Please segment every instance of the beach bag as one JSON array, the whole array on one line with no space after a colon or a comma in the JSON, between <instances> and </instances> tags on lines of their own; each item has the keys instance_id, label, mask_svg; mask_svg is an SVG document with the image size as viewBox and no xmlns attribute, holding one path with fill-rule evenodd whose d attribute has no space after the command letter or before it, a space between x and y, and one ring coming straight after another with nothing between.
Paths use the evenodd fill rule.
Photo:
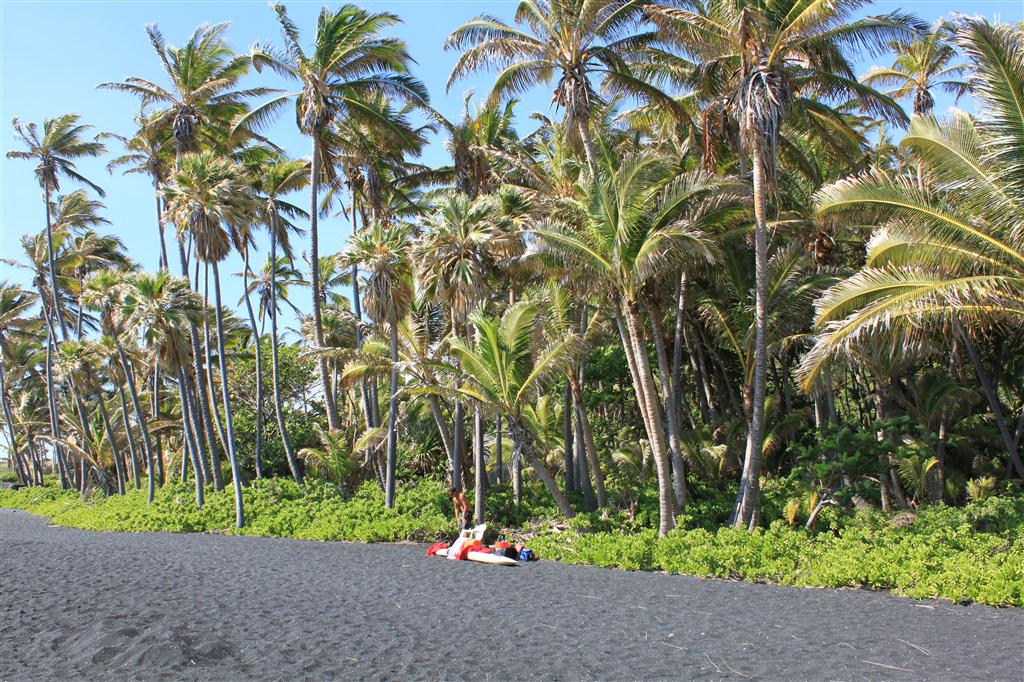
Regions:
<instances>
[{"instance_id":1,"label":"beach bag","mask_svg":"<svg viewBox=\"0 0 1024 682\"><path fill-rule=\"evenodd\" d=\"M535 556L532 550L526 549L525 548L519 552L518 560L523 561L530 561L535 560Z\"/></svg>"}]
</instances>

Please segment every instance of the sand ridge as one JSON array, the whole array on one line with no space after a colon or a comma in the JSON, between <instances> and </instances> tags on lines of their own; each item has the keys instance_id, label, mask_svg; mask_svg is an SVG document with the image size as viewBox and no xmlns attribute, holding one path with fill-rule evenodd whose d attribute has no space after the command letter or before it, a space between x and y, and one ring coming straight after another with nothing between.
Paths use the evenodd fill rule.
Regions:
<instances>
[{"instance_id":1,"label":"sand ridge","mask_svg":"<svg viewBox=\"0 0 1024 682\"><path fill-rule=\"evenodd\" d=\"M539 562L508 568L430 558L416 545L366 545L210 535L98 533L48 526L44 519L11 510L0 510L0 680L96 679L292 680L297 679L481 679L622 680L645 679L837 679L1024 680L1023 610L914 601L882 593L853 590L813 590Z\"/></svg>"}]
</instances>

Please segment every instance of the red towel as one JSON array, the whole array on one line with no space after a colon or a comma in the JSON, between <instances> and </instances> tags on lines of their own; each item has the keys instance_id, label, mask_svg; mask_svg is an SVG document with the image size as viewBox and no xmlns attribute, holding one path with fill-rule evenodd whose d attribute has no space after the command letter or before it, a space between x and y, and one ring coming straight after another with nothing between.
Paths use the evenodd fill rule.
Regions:
<instances>
[{"instance_id":1,"label":"red towel","mask_svg":"<svg viewBox=\"0 0 1024 682\"><path fill-rule=\"evenodd\" d=\"M470 551L481 551L482 547L482 543L478 540L473 540L463 544L458 554L457 559L460 560L465 560Z\"/></svg>"},{"instance_id":2,"label":"red towel","mask_svg":"<svg viewBox=\"0 0 1024 682\"><path fill-rule=\"evenodd\" d=\"M432 545L428 548L426 552L426 556L432 556L436 555L439 550L449 547L449 544L445 542L439 542Z\"/></svg>"}]
</instances>

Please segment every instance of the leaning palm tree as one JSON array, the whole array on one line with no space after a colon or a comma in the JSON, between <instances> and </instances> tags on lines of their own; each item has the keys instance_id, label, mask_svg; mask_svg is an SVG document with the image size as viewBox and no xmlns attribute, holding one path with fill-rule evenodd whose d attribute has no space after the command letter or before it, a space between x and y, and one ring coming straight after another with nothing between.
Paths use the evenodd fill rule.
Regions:
<instances>
[{"instance_id":1,"label":"leaning palm tree","mask_svg":"<svg viewBox=\"0 0 1024 682\"><path fill-rule=\"evenodd\" d=\"M60 178L66 178L86 185L104 197L103 189L77 172L74 162L76 159L100 156L106 149L102 143L85 140L84 136L91 126L79 124L79 115L66 114L53 119L44 119L41 134L36 124L30 123L23 125L16 117L13 121L14 132L26 149L8 151L7 158L31 160L36 162L35 174L43 193L43 199L46 211L46 232L50 287L56 299L58 291L53 253L53 239L51 217L51 194L60 191ZM66 323L58 307L55 314L63 339L67 337Z\"/></svg>"},{"instance_id":2,"label":"leaning palm tree","mask_svg":"<svg viewBox=\"0 0 1024 682\"><path fill-rule=\"evenodd\" d=\"M573 357L583 349L580 336L571 334L556 340L541 349L534 341L536 334L535 326L542 307L532 302L520 302L509 307L500 319L486 315L481 309L471 315L470 321L477 332L475 341L471 343L462 339L453 339L450 344L451 352L460 361L465 382L453 390L457 395L473 400L483 408L501 415L506 419L514 445L516 457L522 456L547 488L564 516L572 517L575 513L551 474L535 446L535 438L529 429L522 411L524 405L530 404L550 380L566 370ZM485 502L479 498L476 503L479 510Z\"/></svg>"},{"instance_id":3,"label":"leaning palm tree","mask_svg":"<svg viewBox=\"0 0 1024 682\"><path fill-rule=\"evenodd\" d=\"M121 374L126 382L139 429L142 434L143 452L147 468L150 472L148 487L149 502L152 502L155 491L155 455L151 439L149 426L143 412L135 380L135 372L123 339L131 332L126 325L122 305L123 285L127 274L107 270L98 272L85 283L82 295L82 304L100 311L101 332L114 344L121 367ZM127 415L123 415L125 423L127 425Z\"/></svg>"},{"instance_id":4,"label":"leaning palm tree","mask_svg":"<svg viewBox=\"0 0 1024 682\"><path fill-rule=\"evenodd\" d=\"M915 119L903 144L923 167L924 187L912 179L877 169L827 186L817 196L821 216L857 225L880 224L868 245L865 267L826 292L817 304L818 339L802 364L806 386L832 358L855 351L861 343L883 337L893 354L920 347L934 332L957 338L963 345L986 395L1014 469L1024 477L1024 468L998 398L974 349L971 334L984 335L1005 324L1016 330L1024 323L1024 211L1021 151L1024 147L1024 112L1020 95L1024 90L1024 32L1008 25L993 25L983 20L971 20L958 27L958 42L970 61L972 89L981 110L978 120L963 114L943 122L927 117Z\"/></svg>"},{"instance_id":5,"label":"leaning palm tree","mask_svg":"<svg viewBox=\"0 0 1024 682\"><path fill-rule=\"evenodd\" d=\"M375 109L366 105L367 100L382 94L400 101L426 103L428 95L423 85L407 74L411 60L401 40L380 37L381 31L400 22L396 15L389 13L370 13L353 5L344 5L334 12L324 8L319 15L311 52L307 53L302 47L300 34L283 5L272 5L283 33L284 51L260 45L253 46L251 61L256 70L269 68L302 86L300 91L279 95L238 119L235 129L259 126L267 122L291 99L295 100L296 123L300 131L311 139L312 148L310 168L310 263L319 263L318 217L320 212L318 193L322 187L337 188L335 149L327 141L330 125L348 117L364 119L374 125L388 127L391 121L375 116ZM326 357L319 358L320 377L330 430L340 428ZM313 266L310 280L312 288L312 310L317 346L324 347L321 313L321 285L317 268Z\"/></svg>"},{"instance_id":6,"label":"leaning palm tree","mask_svg":"<svg viewBox=\"0 0 1024 682\"><path fill-rule=\"evenodd\" d=\"M397 223L376 223L369 229L352 236L346 258L349 262L362 264L366 271L366 283L363 292L367 313L372 321L380 326L389 328L391 363L388 433L385 478L386 507L393 508L395 503L395 479L397 464L397 432L399 349L399 324L405 317L414 295L412 262L410 258L411 242L408 226Z\"/></svg>"},{"instance_id":7,"label":"leaning palm tree","mask_svg":"<svg viewBox=\"0 0 1024 682\"><path fill-rule=\"evenodd\" d=\"M686 1L650 7L650 15L669 41L697 63L690 78L702 98L710 100L721 116L734 122L726 127L738 131L735 148L743 169L747 158L751 159L754 200L755 320L756 328L753 384L745 464L733 520L736 526L754 528L759 522L760 497L759 481L764 430L768 355L767 350L768 200L775 186L782 128L787 122L827 141L847 132L841 116L827 105L829 101L855 101L870 113L903 125L907 117L893 100L856 81L848 56L849 47L883 48L889 41L912 38L921 26L906 15L895 12L885 16L851 20L851 15L864 4L861 0L818 2L807 0L711 0L699 2Z\"/></svg>"},{"instance_id":8,"label":"leaning palm tree","mask_svg":"<svg viewBox=\"0 0 1024 682\"><path fill-rule=\"evenodd\" d=\"M172 184L164 190L168 206L168 215L179 231L179 239L189 236L193 239L198 259L212 267L214 287L214 308L216 319L216 338L225 426L225 444L231 468L235 497L236 527L242 527L244 520L243 513L241 472L235 447L234 427L228 383L227 359L225 349L225 331L219 265L230 253L233 245L241 243L240 233L247 227L252 214L253 202L251 189L244 181L244 173L235 163L208 153L187 154L180 160L178 170L172 175Z\"/></svg>"},{"instance_id":9,"label":"leaning palm tree","mask_svg":"<svg viewBox=\"0 0 1024 682\"><path fill-rule=\"evenodd\" d=\"M691 264L712 259L713 253L706 235L743 218L747 212L739 187L698 171L676 176L668 161L648 152L627 158L618 164L606 158L597 176L589 180L578 203L579 224L552 223L535 231L542 249L561 260L564 266L580 276L596 277L600 281L611 304L658 474L660 506L659 532L666 534L674 525L674 505L669 450L644 333L643 289L665 266Z\"/></svg>"},{"instance_id":10,"label":"leaning palm tree","mask_svg":"<svg viewBox=\"0 0 1024 682\"><path fill-rule=\"evenodd\" d=\"M513 98L536 86L558 79L551 100L564 110L565 124L581 141L587 163L593 172L598 162L591 131L592 118L603 102L593 79L601 78L600 88L611 94L627 93L674 110L679 108L675 101L636 76L629 67L630 58L643 54L647 59L658 58L660 52L652 45L654 36L651 31L638 32L645 3L634 0L522 0L516 8L515 28L485 13L455 29L445 42L445 49L462 51L448 81L448 90L458 80L484 69L499 69L490 98L496 102Z\"/></svg>"},{"instance_id":11,"label":"leaning palm tree","mask_svg":"<svg viewBox=\"0 0 1024 682\"><path fill-rule=\"evenodd\" d=\"M27 461L19 449L5 371L8 336L26 328L29 322L25 313L35 305L35 298L32 293L5 280L0 282L0 399L7 428L11 457L15 461L19 482L23 485L31 485L32 481Z\"/></svg>"},{"instance_id":12,"label":"leaning palm tree","mask_svg":"<svg viewBox=\"0 0 1024 682\"><path fill-rule=\"evenodd\" d=\"M123 328L139 335L150 354L151 362L162 366L167 373L177 378L183 419L182 433L186 451L191 452L196 486L196 503L201 506L204 500L203 482L203 467L199 460L201 455L194 434L200 427L194 423L199 413L188 392L187 370L191 362L191 341L187 331L191 324L201 323L206 313L199 296L192 291L187 280L172 277L164 270L157 274L139 273L126 278L120 292L120 300L117 313ZM239 490L236 486L236 524L241 513ZM152 495L154 467L150 463L150 494Z\"/></svg>"}]
</instances>

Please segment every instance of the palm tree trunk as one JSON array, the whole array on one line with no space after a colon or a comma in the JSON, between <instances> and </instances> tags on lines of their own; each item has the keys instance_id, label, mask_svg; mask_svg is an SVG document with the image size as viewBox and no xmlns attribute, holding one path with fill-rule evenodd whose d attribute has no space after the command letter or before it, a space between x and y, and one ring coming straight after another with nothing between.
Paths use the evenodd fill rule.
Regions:
<instances>
[{"instance_id":1,"label":"palm tree trunk","mask_svg":"<svg viewBox=\"0 0 1024 682\"><path fill-rule=\"evenodd\" d=\"M53 438L59 441L61 433L55 393L55 386L53 378L53 343L52 334L47 327L45 371L45 377L47 388L47 400L51 434ZM59 474L61 489L68 489L71 485L71 478L64 449L55 442L53 449L55 460Z\"/></svg>"},{"instance_id":2,"label":"palm tree trunk","mask_svg":"<svg viewBox=\"0 0 1024 682\"><path fill-rule=\"evenodd\" d=\"M120 448L117 445L115 436L111 426L102 391L100 391L97 397L97 401L103 425L108 442L110 443L112 456L115 464L115 470L117 482L117 490L119 495L124 495L125 491L124 489L125 477L123 468Z\"/></svg>"},{"instance_id":3,"label":"palm tree trunk","mask_svg":"<svg viewBox=\"0 0 1024 682\"><path fill-rule=\"evenodd\" d=\"M581 119L578 123L579 132L588 168L592 177L597 175L597 159L592 137L590 133L589 121L585 119Z\"/></svg>"},{"instance_id":4,"label":"palm tree trunk","mask_svg":"<svg viewBox=\"0 0 1024 682\"><path fill-rule=\"evenodd\" d=\"M686 498L686 475L682 457L679 437L678 412L675 400L675 393L672 386L668 355L661 329L658 323L656 313L652 306L647 305L647 311L652 330L661 380L662 398L668 432L670 453L673 476L673 486L676 504L676 508L681 511L685 510Z\"/></svg>"},{"instance_id":5,"label":"palm tree trunk","mask_svg":"<svg viewBox=\"0 0 1024 682\"><path fill-rule=\"evenodd\" d=\"M687 278L687 273L683 271L678 282L675 300L676 304L673 329L673 343L670 373L672 391L676 402L677 412L677 420L681 415L684 404L682 388L682 354L684 342L685 308L688 285ZM691 410L687 407L686 411L691 427L695 429L696 427ZM681 505L679 509L683 509L686 505Z\"/></svg>"},{"instance_id":6,"label":"palm tree trunk","mask_svg":"<svg viewBox=\"0 0 1024 682\"><path fill-rule=\"evenodd\" d=\"M244 523L241 473L235 447L232 412L229 393L227 365L224 343L224 335L220 281L218 264L215 260L212 264L214 279L216 328L218 358L221 376L221 385L227 435L227 450L231 469L235 500L236 528L242 528Z\"/></svg>"},{"instance_id":7,"label":"palm tree trunk","mask_svg":"<svg viewBox=\"0 0 1024 682\"><path fill-rule=\"evenodd\" d=\"M573 421L573 414L572 369L566 374L566 383L563 398L563 448L565 476L565 489L567 494L576 490L575 477L575 466L573 454L574 450L573 440L574 436Z\"/></svg>"},{"instance_id":8,"label":"palm tree trunk","mask_svg":"<svg viewBox=\"0 0 1024 682\"><path fill-rule=\"evenodd\" d=\"M672 488L669 457L661 415L661 410L657 403L657 395L644 341L641 335L642 324L640 321L636 302L625 301L627 327L633 346L633 351L641 385L643 389L642 398L644 402L643 408L648 416L648 421L652 428L648 434L652 448L659 488L659 509L660 513L659 534L665 536L674 526L674 495Z\"/></svg>"},{"instance_id":9,"label":"palm tree trunk","mask_svg":"<svg viewBox=\"0 0 1024 682\"><path fill-rule=\"evenodd\" d=\"M975 346L963 328L957 323L957 331L977 376L1001 435L1009 457L1009 464L1016 470L1018 477L1024 479L1024 464L1021 460L1014 437L1010 434L1001 404L987 373L979 358Z\"/></svg>"},{"instance_id":10,"label":"palm tree trunk","mask_svg":"<svg viewBox=\"0 0 1024 682\"><path fill-rule=\"evenodd\" d=\"M765 405L767 362L767 283L768 273L766 203L767 185L760 136L757 136L754 144L753 165L753 184L755 223L754 239L755 279L755 314L754 367L752 385L752 398L750 420L740 494L734 513L734 526L752 529L758 525L760 513L760 494L759 481L765 424Z\"/></svg>"},{"instance_id":11,"label":"palm tree trunk","mask_svg":"<svg viewBox=\"0 0 1024 682\"><path fill-rule=\"evenodd\" d=\"M161 199L162 193L158 176L154 173L152 179L155 194L156 214L158 229L158 233L160 248L160 256L159 269L162 271L169 271L169 262L167 252L165 236L165 227L162 212Z\"/></svg>"},{"instance_id":12,"label":"palm tree trunk","mask_svg":"<svg viewBox=\"0 0 1024 682\"><path fill-rule=\"evenodd\" d=\"M1 350L0 352L0 401L2 401L3 414L8 428L8 432L10 443L10 452L17 465L18 480L21 485L31 485L26 471L23 471L21 456L18 450L13 417L9 402L5 378L4 364Z\"/></svg>"},{"instance_id":13,"label":"palm tree trunk","mask_svg":"<svg viewBox=\"0 0 1024 682\"><path fill-rule=\"evenodd\" d=\"M503 454L502 450L503 446L502 437L502 418L499 413L496 419L495 442L496 468L496 480L498 485L504 484L503 463Z\"/></svg>"},{"instance_id":14,"label":"palm tree trunk","mask_svg":"<svg viewBox=\"0 0 1024 682\"><path fill-rule=\"evenodd\" d=\"M303 480L303 475L292 447L291 440L286 427L283 410L283 403L280 391L277 316L277 285L276 281L277 257L277 230L276 215L271 231L270 258L270 299L272 370L272 378L276 421L282 440L283 447L291 474L296 482L301 484Z\"/></svg>"},{"instance_id":15,"label":"palm tree trunk","mask_svg":"<svg viewBox=\"0 0 1024 682\"><path fill-rule=\"evenodd\" d=\"M192 373L195 378L195 386L202 424L202 429L196 428L201 437L199 445L205 450L203 459L205 480L212 480L215 490L220 491L224 485L220 464L220 460L210 407L211 400L207 390L206 373L203 362L206 355L202 353L197 325L190 320L189 327L193 366ZM178 238L179 259L183 277L191 282L185 250L182 241ZM192 283L193 290L199 291L198 275ZM210 460L209 471L205 471L207 458Z\"/></svg>"},{"instance_id":16,"label":"palm tree trunk","mask_svg":"<svg viewBox=\"0 0 1024 682\"><path fill-rule=\"evenodd\" d=\"M130 466L133 482L133 486L137 491L141 486L141 482L138 470L138 454L136 450L134 438L130 426L128 415L128 406L123 386L118 386L118 391L121 405L123 426L129 447L131 461Z\"/></svg>"},{"instance_id":17,"label":"palm tree trunk","mask_svg":"<svg viewBox=\"0 0 1024 682\"><path fill-rule=\"evenodd\" d=\"M210 338L209 318L204 316L203 325L203 354L205 366L207 367L206 376L210 398L210 411L223 452L228 453L227 439L222 418L216 407L216 400L217 390L213 370L213 362ZM209 304L208 290L209 286L209 264L204 268L203 291L204 306L208 308ZM200 276L198 271L200 262L197 257L196 264L196 281ZM222 384L225 379L222 375Z\"/></svg>"},{"instance_id":18,"label":"palm tree trunk","mask_svg":"<svg viewBox=\"0 0 1024 682\"><path fill-rule=\"evenodd\" d=\"M715 399L710 377L700 343L700 338L696 339L690 325L684 323L683 335L684 341L687 347L695 382L701 417L704 423L717 423L719 419L719 414Z\"/></svg>"},{"instance_id":19,"label":"palm tree trunk","mask_svg":"<svg viewBox=\"0 0 1024 682\"><path fill-rule=\"evenodd\" d=\"M395 508L395 483L397 463L397 420L398 398L398 332L397 323L393 321L390 325L390 348L392 365L390 376L389 415L389 425L387 447L387 456L385 478L385 500L387 508Z\"/></svg>"},{"instance_id":20,"label":"palm tree trunk","mask_svg":"<svg viewBox=\"0 0 1024 682\"><path fill-rule=\"evenodd\" d=\"M483 440L483 419L479 405L474 405L474 425L473 444L475 483L475 512L476 522L479 526L485 522L486 482L485 450Z\"/></svg>"},{"instance_id":21,"label":"palm tree trunk","mask_svg":"<svg viewBox=\"0 0 1024 682\"><path fill-rule=\"evenodd\" d=\"M585 370L584 362L580 361L579 375L572 377L569 383L572 396L572 406L579 427L578 434L582 436L582 445L588 461L588 467L593 477L597 507L608 507L608 498L603 473L583 395L582 386Z\"/></svg>"},{"instance_id":22,"label":"palm tree trunk","mask_svg":"<svg viewBox=\"0 0 1024 682\"><path fill-rule=\"evenodd\" d=\"M542 460L537 454L534 447L532 437L527 429L520 416L509 416L507 420L510 434L513 440L516 456L524 457L533 468L535 473L545 485L555 501L562 515L567 518L571 518L576 515L567 499L562 493L553 477Z\"/></svg>"},{"instance_id":23,"label":"palm tree trunk","mask_svg":"<svg viewBox=\"0 0 1024 682\"><path fill-rule=\"evenodd\" d=\"M243 273L243 282L245 302L255 345L256 417L254 454L255 478L262 478L262 466L261 459L263 435L263 403L262 380L262 361L260 337L257 327L254 313L249 294L249 279L250 275L249 260L249 250L247 246L243 251L244 268Z\"/></svg>"},{"instance_id":24,"label":"palm tree trunk","mask_svg":"<svg viewBox=\"0 0 1024 682\"><path fill-rule=\"evenodd\" d=\"M145 419L128 358L119 338L115 337L115 341L121 364L127 380L130 395L140 430L143 436L143 448L147 463L148 479L148 503L152 503L155 492L155 464L153 460L153 451L147 424Z\"/></svg>"},{"instance_id":25,"label":"palm tree trunk","mask_svg":"<svg viewBox=\"0 0 1024 682\"><path fill-rule=\"evenodd\" d=\"M183 421L183 436L187 442L187 450L191 453L194 477L196 505L201 508L204 504L205 499L205 483L203 478L201 462L202 457L193 433L192 415L196 412L192 409L185 373L182 367L178 367L178 377L179 391Z\"/></svg>"},{"instance_id":26,"label":"palm tree trunk","mask_svg":"<svg viewBox=\"0 0 1024 682\"><path fill-rule=\"evenodd\" d=\"M585 509L589 512L597 511L598 504L591 481L584 436L581 421L578 416L573 420L574 432L574 457L576 468L575 477L583 493ZM574 409L576 404L574 399Z\"/></svg>"},{"instance_id":27,"label":"palm tree trunk","mask_svg":"<svg viewBox=\"0 0 1024 682\"><path fill-rule=\"evenodd\" d=\"M60 307L56 276L53 243L52 224L50 206L50 188L47 184L44 189L44 198L46 213L47 254L49 275L49 283L51 288L53 312L61 331L61 338L66 339L68 335L65 321ZM59 346L59 341L55 338L53 342ZM45 306L45 299L41 299L41 304Z\"/></svg>"},{"instance_id":28,"label":"palm tree trunk","mask_svg":"<svg viewBox=\"0 0 1024 682\"><path fill-rule=\"evenodd\" d=\"M325 344L321 308L321 287L319 267L318 228L318 192L321 172L320 165L320 142L315 132L312 138L312 149L310 195L310 257L312 301L315 338L318 348L324 348ZM318 358L319 371L329 430L338 430L341 426L334 399L326 357L321 354Z\"/></svg>"},{"instance_id":29,"label":"palm tree trunk","mask_svg":"<svg viewBox=\"0 0 1024 682\"><path fill-rule=\"evenodd\" d=\"M463 401L459 398L455 399L453 414L454 428L454 446L452 460L451 464L452 486L461 491L463 489L462 476L462 464L465 441L464 426L465 418Z\"/></svg>"}]
</instances>

